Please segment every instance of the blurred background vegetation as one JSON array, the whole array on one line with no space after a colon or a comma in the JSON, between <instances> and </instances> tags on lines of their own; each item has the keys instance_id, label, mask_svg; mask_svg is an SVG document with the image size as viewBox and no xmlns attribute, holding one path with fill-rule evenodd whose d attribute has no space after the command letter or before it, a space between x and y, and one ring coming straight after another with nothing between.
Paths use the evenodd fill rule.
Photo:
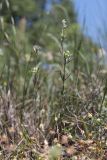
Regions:
<instances>
[{"instance_id":1,"label":"blurred background vegetation","mask_svg":"<svg viewBox=\"0 0 107 160\"><path fill-rule=\"evenodd\" d=\"M1 61L0 65L1 67L2 79L5 83L8 88L10 84L16 84L10 81L14 81L21 84L14 85L14 89L18 88L18 92L20 91L19 86L22 89L21 85L23 81L25 69L26 62L29 61L31 53L33 50L33 46L37 45L40 49L43 60L40 62L42 67L47 69L55 64L52 63L59 64L60 58L59 52L60 48L60 40L62 25L62 19L65 19L67 22L66 36L66 40L64 46L65 50L69 50L71 55L72 53L75 57L73 62L72 67L74 66L74 70L80 69L80 68L89 74L91 74L93 67L94 55L92 55L97 53L97 47L87 38L83 34L79 26L76 21L76 14L74 10L73 4L74 3L68 0L65 2L63 0L59 3L53 1L52 9L48 12L46 9L46 1L38 1L30 0L32 1L27 0L23 1L12 0L8 1L3 0L0 4L1 4L1 33L0 31L1 36L0 40L1 56ZM30 61L30 68L35 66L35 61L32 57L32 64ZM78 66L79 62L82 64ZM33 54L34 57L36 56ZM86 67L83 66L86 65Z\"/></svg>"}]
</instances>

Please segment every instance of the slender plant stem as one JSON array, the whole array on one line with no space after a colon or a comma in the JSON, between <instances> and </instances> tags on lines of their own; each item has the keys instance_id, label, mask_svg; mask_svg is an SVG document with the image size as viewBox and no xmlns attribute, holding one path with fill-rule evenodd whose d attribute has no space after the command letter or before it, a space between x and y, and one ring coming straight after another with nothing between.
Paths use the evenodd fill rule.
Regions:
<instances>
[{"instance_id":1,"label":"slender plant stem","mask_svg":"<svg viewBox=\"0 0 107 160\"><path fill-rule=\"evenodd\" d=\"M63 56L63 67L62 80L63 84L62 82L62 96L64 94L65 88L65 78L66 80L65 76L66 62L66 58L64 52L64 28L62 28L62 32L61 45L61 52Z\"/></svg>"}]
</instances>

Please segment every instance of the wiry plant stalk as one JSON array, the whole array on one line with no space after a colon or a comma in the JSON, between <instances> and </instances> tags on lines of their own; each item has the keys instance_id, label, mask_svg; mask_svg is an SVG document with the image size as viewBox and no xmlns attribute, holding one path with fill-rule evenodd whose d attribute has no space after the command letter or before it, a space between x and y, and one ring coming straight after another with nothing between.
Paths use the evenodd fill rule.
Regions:
<instances>
[{"instance_id":1,"label":"wiry plant stalk","mask_svg":"<svg viewBox=\"0 0 107 160\"><path fill-rule=\"evenodd\" d=\"M63 67L62 80L62 94L64 94L65 86L65 72L66 64L66 60L64 52L64 28L62 28L61 42L61 53L63 57Z\"/></svg>"},{"instance_id":2,"label":"wiry plant stalk","mask_svg":"<svg viewBox=\"0 0 107 160\"><path fill-rule=\"evenodd\" d=\"M62 92L61 92L63 96L65 89L65 82L69 77L71 74L70 72L70 74L66 76L66 65L70 62L72 61L72 55L70 55L69 51L64 50L64 46L65 34L64 32L66 28L67 27L66 22L65 20L62 20L62 25L61 40L61 54L63 58L62 63L62 71L61 75L62 83Z\"/></svg>"}]
</instances>

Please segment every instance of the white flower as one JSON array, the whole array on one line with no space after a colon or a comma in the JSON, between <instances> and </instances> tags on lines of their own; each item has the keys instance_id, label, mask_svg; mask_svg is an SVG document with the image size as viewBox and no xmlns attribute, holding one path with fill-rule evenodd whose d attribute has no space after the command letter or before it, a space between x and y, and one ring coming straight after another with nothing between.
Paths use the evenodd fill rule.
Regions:
<instances>
[{"instance_id":1,"label":"white flower","mask_svg":"<svg viewBox=\"0 0 107 160\"><path fill-rule=\"evenodd\" d=\"M69 50L68 50L64 52L64 54L66 58L70 56L70 54Z\"/></svg>"},{"instance_id":2,"label":"white flower","mask_svg":"<svg viewBox=\"0 0 107 160\"><path fill-rule=\"evenodd\" d=\"M99 118L97 118L97 122L101 122L101 119Z\"/></svg>"},{"instance_id":3,"label":"white flower","mask_svg":"<svg viewBox=\"0 0 107 160\"><path fill-rule=\"evenodd\" d=\"M88 118L92 118L93 117L91 113L88 113Z\"/></svg>"},{"instance_id":4,"label":"white flower","mask_svg":"<svg viewBox=\"0 0 107 160\"><path fill-rule=\"evenodd\" d=\"M67 26L67 24L65 23L67 23L65 19L63 19L62 22L63 28L66 28Z\"/></svg>"},{"instance_id":5,"label":"white flower","mask_svg":"<svg viewBox=\"0 0 107 160\"><path fill-rule=\"evenodd\" d=\"M43 132L44 130L44 124L42 122L39 127L40 127Z\"/></svg>"},{"instance_id":6,"label":"white flower","mask_svg":"<svg viewBox=\"0 0 107 160\"><path fill-rule=\"evenodd\" d=\"M34 52L38 53L37 52L41 49L40 48L38 45L34 45L33 48Z\"/></svg>"},{"instance_id":7,"label":"white flower","mask_svg":"<svg viewBox=\"0 0 107 160\"><path fill-rule=\"evenodd\" d=\"M56 123L58 120L58 118L56 116L55 119Z\"/></svg>"},{"instance_id":8,"label":"white flower","mask_svg":"<svg viewBox=\"0 0 107 160\"><path fill-rule=\"evenodd\" d=\"M38 67L34 67L32 70L32 73L37 73L38 69Z\"/></svg>"}]
</instances>

